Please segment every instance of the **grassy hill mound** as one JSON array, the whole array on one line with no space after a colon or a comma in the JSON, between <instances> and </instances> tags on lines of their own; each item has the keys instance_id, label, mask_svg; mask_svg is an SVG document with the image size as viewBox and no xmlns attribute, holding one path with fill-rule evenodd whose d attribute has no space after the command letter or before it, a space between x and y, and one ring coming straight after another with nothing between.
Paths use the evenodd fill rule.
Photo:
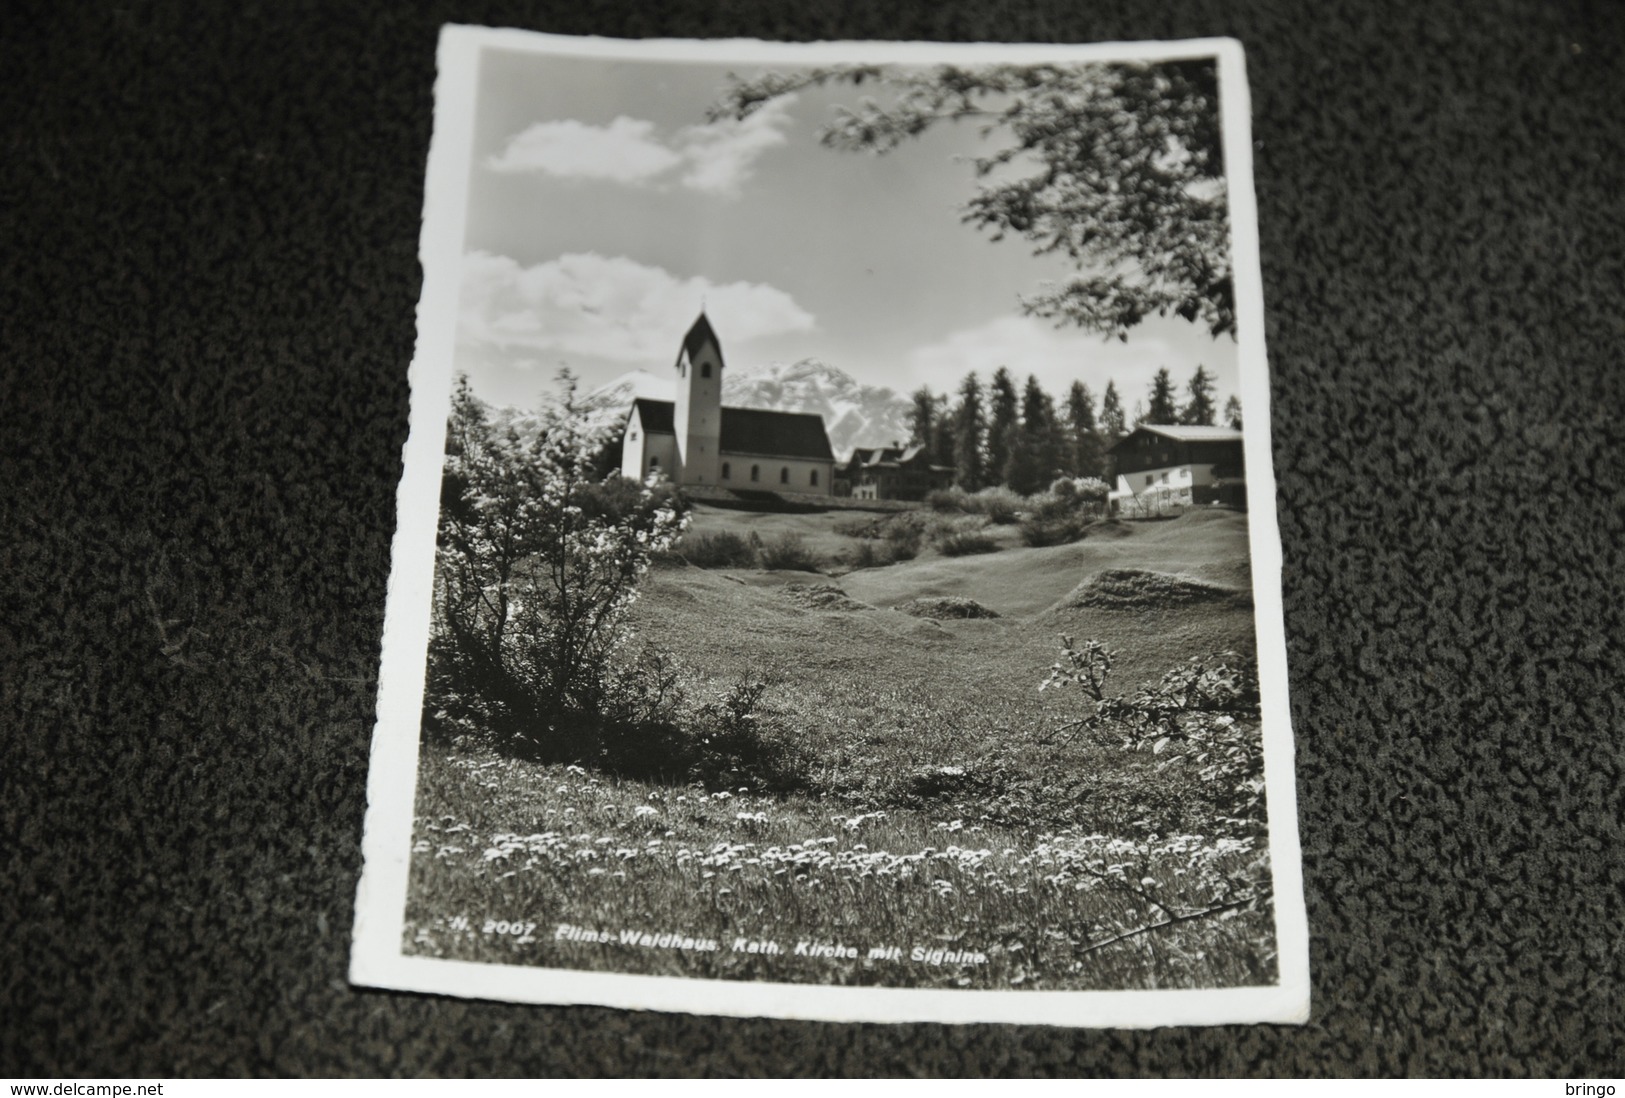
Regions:
<instances>
[{"instance_id":1,"label":"grassy hill mound","mask_svg":"<svg viewBox=\"0 0 1625 1098\"><path fill-rule=\"evenodd\" d=\"M1251 648L1254 627L1247 595L1246 517L1228 511L1186 520L1123 523L1118 534L1061 546L1008 548L991 554L952 558L935 555L846 573L837 580L800 571L665 566L652 571L631 614L638 641L671 653L682 665L723 685L747 675L770 679L769 703L799 713L797 739L811 750L862 760L940 746L941 712L961 713L948 724L997 735L1000 729L1042 727L1062 719L1068 700L1036 691L1054 657L1057 633L1097 639L1115 651L1115 673L1126 686L1151 680L1195 655ZM790 527L806 535L852 542L834 529L836 516L713 514L740 525L772 522L761 531L770 538ZM890 774L889 761L862 768Z\"/></svg>"},{"instance_id":2,"label":"grassy hill mound","mask_svg":"<svg viewBox=\"0 0 1625 1098\"><path fill-rule=\"evenodd\" d=\"M830 584L791 583L780 588L781 592L794 603L806 609L824 611L846 612L872 610L873 606L851 599L837 586Z\"/></svg>"},{"instance_id":3,"label":"grassy hill mound","mask_svg":"<svg viewBox=\"0 0 1625 1098\"><path fill-rule=\"evenodd\" d=\"M1226 510L1153 523L1098 523L1083 542L1040 548L1008 548L998 553L954 558L931 556L885 568L856 571L843 577L842 587L850 596L876 606L891 607L919 598L966 597L1006 617L1029 618L1061 605L1094 577L1113 570L1141 570L1182 576L1196 582L1239 591L1247 588L1250 574L1246 517ZM1199 605L1203 600L1185 597L1181 605Z\"/></svg>"},{"instance_id":4,"label":"grassy hill mound","mask_svg":"<svg viewBox=\"0 0 1625 1098\"><path fill-rule=\"evenodd\" d=\"M1076 587L1061 603L1066 607L1084 607L1113 610L1142 610L1205 604L1248 605L1251 597L1244 591L1207 582L1185 575L1126 568L1104 570Z\"/></svg>"}]
</instances>

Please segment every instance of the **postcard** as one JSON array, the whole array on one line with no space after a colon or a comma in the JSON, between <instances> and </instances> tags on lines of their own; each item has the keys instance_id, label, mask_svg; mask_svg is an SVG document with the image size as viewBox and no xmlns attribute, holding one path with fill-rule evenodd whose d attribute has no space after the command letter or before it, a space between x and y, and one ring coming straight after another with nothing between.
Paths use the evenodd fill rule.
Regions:
<instances>
[{"instance_id":1,"label":"postcard","mask_svg":"<svg viewBox=\"0 0 1625 1098\"><path fill-rule=\"evenodd\" d=\"M1305 1021L1309 994L1244 51L1232 40L1082 45L620 41L448 26L442 34L420 253L424 276L386 621L351 974L355 984L501 1000L824 1020L1002 1022L1108 1027Z\"/></svg>"}]
</instances>

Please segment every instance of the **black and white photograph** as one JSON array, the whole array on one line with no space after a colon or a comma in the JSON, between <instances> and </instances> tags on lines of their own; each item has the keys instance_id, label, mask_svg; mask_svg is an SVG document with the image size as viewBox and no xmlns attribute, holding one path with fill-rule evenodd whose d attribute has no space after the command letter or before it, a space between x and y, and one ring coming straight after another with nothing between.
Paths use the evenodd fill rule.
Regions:
<instances>
[{"instance_id":1,"label":"black and white photograph","mask_svg":"<svg viewBox=\"0 0 1625 1098\"><path fill-rule=\"evenodd\" d=\"M355 983L496 999L844 1020L1010 1021L1120 1026L1304 1020L1309 965L1298 852L1245 72L1240 47L1226 40L1064 47L625 42L449 27L442 37L422 243L424 286L380 680L352 971Z\"/></svg>"}]
</instances>

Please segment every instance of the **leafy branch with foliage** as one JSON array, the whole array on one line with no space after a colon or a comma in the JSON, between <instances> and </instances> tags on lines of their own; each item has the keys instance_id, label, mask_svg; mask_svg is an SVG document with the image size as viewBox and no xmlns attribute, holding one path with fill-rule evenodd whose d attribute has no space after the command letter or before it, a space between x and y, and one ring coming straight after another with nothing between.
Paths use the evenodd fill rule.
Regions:
<instances>
[{"instance_id":1,"label":"leafy branch with foliage","mask_svg":"<svg viewBox=\"0 0 1625 1098\"><path fill-rule=\"evenodd\" d=\"M1209 916L1225 918L1243 910L1260 910L1272 895L1268 859L1263 746L1260 730L1260 695L1255 665L1235 652L1195 659L1166 673L1158 683L1121 696L1105 692L1113 662L1112 653L1096 640L1079 643L1063 634L1057 659L1039 690L1077 690L1088 712L1045 735L1047 743L1064 734L1086 734L1101 744L1156 756L1155 780L1196 786L1210 805L1207 824L1219 841L1207 842L1203 836L1152 836L1146 841L1112 840L1112 851L1080 854L1073 872L1097 885L1143 904L1157 917L1110 940L1114 941ZM1172 854L1184 854L1186 886L1201 882L1203 902L1195 907L1172 907L1156 895L1157 881L1149 871L1130 871ZM1221 868L1219 854L1246 856L1240 867Z\"/></svg>"},{"instance_id":2,"label":"leafy branch with foliage","mask_svg":"<svg viewBox=\"0 0 1625 1098\"><path fill-rule=\"evenodd\" d=\"M820 137L832 149L886 153L942 123L977 123L984 138L998 136L999 148L972 161L979 186L962 210L962 219L999 239L1012 234L1029 240L1037 253L1064 253L1077 269L1072 278L1022 299L1026 313L1118 337L1153 315L1174 315L1205 326L1214 336L1234 332L1235 316L1216 66L1210 59L1146 64L939 66L920 70L868 65L821 68L793 74L769 72L733 81L707 113L710 120L745 119L774 99L815 86L872 84L891 91L889 102L867 98L854 107L841 108Z\"/></svg>"},{"instance_id":3,"label":"leafy branch with foliage","mask_svg":"<svg viewBox=\"0 0 1625 1098\"><path fill-rule=\"evenodd\" d=\"M1061 636L1061 659L1053 664L1039 691L1073 688L1084 696L1089 712L1045 734L1048 742L1064 734L1085 734L1132 751L1145 750L1158 757L1158 773L1178 767L1190 770L1210 793L1218 813L1213 822L1229 833L1261 834L1265 823L1263 748L1259 732L1260 692L1254 663L1232 652L1193 660L1166 673L1158 683L1124 695L1106 695L1105 687L1112 668L1112 654L1100 642L1089 639L1080 648L1071 636Z\"/></svg>"}]
</instances>

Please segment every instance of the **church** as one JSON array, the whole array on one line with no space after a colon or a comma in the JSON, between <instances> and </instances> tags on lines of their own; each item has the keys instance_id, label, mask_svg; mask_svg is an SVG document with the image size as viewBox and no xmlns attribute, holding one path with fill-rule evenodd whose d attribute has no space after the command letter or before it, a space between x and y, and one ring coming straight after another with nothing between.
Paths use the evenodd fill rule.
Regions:
<instances>
[{"instance_id":1,"label":"church","mask_svg":"<svg viewBox=\"0 0 1625 1098\"><path fill-rule=\"evenodd\" d=\"M640 481L659 473L677 485L778 491L830 495L835 459L820 415L726 407L720 404L724 364L720 341L703 311L683 339L675 364L676 401L637 399L629 411L622 440L622 476Z\"/></svg>"}]
</instances>

